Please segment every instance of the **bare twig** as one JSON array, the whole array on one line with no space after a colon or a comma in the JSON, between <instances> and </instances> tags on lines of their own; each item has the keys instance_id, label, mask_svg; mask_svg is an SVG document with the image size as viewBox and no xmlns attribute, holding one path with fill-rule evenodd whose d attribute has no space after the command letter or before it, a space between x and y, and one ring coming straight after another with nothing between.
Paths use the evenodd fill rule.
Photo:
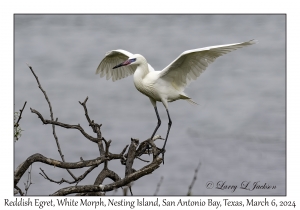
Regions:
<instances>
[{"instance_id":1,"label":"bare twig","mask_svg":"<svg viewBox=\"0 0 300 210\"><path fill-rule=\"evenodd\" d=\"M108 156L109 152L109 148L111 141L112 140L107 141L106 145L105 156L105 157ZM107 159L104 163L104 169L108 169L108 162Z\"/></svg>"},{"instance_id":2,"label":"bare twig","mask_svg":"<svg viewBox=\"0 0 300 210\"><path fill-rule=\"evenodd\" d=\"M200 161L196 169L195 170L194 176L191 184L189 187L189 189L187 195L190 196L191 195L191 191L194 184L197 178L197 174L199 169L201 165L201 163Z\"/></svg>"},{"instance_id":3,"label":"bare twig","mask_svg":"<svg viewBox=\"0 0 300 210\"><path fill-rule=\"evenodd\" d=\"M127 148L128 148L129 145L126 145L124 149L122 150L121 154L124 155L124 153L125 153Z\"/></svg>"},{"instance_id":4,"label":"bare twig","mask_svg":"<svg viewBox=\"0 0 300 210\"><path fill-rule=\"evenodd\" d=\"M136 158L140 160L141 160L141 161L149 163L150 161L145 160L139 157Z\"/></svg>"},{"instance_id":5,"label":"bare twig","mask_svg":"<svg viewBox=\"0 0 300 210\"><path fill-rule=\"evenodd\" d=\"M88 95L85 100L83 101L85 102L80 102L79 100L79 102L84 108L85 112L85 116L86 116L88 122L91 123L91 120L90 120L86 106L86 103L88 99Z\"/></svg>"},{"instance_id":6,"label":"bare twig","mask_svg":"<svg viewBox=\"0 0 300 210\"><path fill-rule=\"evenodd\" d=\"M22 119L22 114L26 105L27 102L25 100L25 102L22 109L18 111L20 111L20 113L16 112L14 114L14 141L17 141L21 136L22 131L23 131L20 126L19 124L21 117Z\"/></svg>"},{"instance_id":7,"label":"bare twig","mask_svg":"<svg viewBox=\"0 0 300 210\"><path fill-rule=\"evenodd\" d=\"M154 196L156 196L159 191L159 189L161 185L163 180L163 176L162 176L158 184L157 185L156 192L155 190Z\"/></svg>"},{"instance_id":8,"label":"bare twig","mask_svg":"<svg viewBox=\"0 0 300 210\"><path fill-rule=\"evenodd\" d=\"M46 93L42 87L37 76L36 75L33 69L30 65L27 64L35 78L38 84L38 86L44 95L49 107L51 120L54 121L53 113L51 103ZM59 142L55 131L55 127L53 123L52 125L53 135L55 139L59 154L60 154L62 161L66 162L65 161L63 153L62 155L62 150L61 150ZM68 172L72 177L75 181L77 179L75 175L68 169L66 169ZM58 119L59 118L56 118L56 122Z\"/></svg>"},{"instance_id":9,"label":"bare twig","mask_svg":"<svg viewBox=\"0 0 300 210\"><path fill-rule=\"evenodd\" d=\"M26 105L27 101L25 101L25 102L22 109L21 108L20 113L17 121L14 125L14 127L18 127L19 126L19 122L22 117L21 117L24 109Z\"/></svg>"},{"instance_id":10,"label":"bare twig","mask_svg":"<svg viewBox=\"0 0 300 210\"><path fill-rule=\"evenodd\" d=\"M85 113L86 118L89 124L92 128L93 132L97 134L97 138L100 139L102 139L102 134L100 130L100 129L102 125L101 123L100 125L96 123L95 124L93 120L91 120L88 114L88 109L87 111L86 103L88 99L88 97L83 101L85 102L80 102L79 100L79 103L83 106ZM104 155L104 150L103 146L102 141L98 141L98 143L97 143L99 148L100 156L103 155Z\"/></svg>"},{"instance_id":11,"label":"bare twig","mask_svg":"<svg viewBox=\"0 0 300 210\"><path fill-rule=\"evenodd\" d=\"M76 125L71 125L55 121L44 119L42 115L37 111L34 109L30 108L31 112L37 114L38 116L44 124L51 124L58 125L58 126L70 129L76 129L80 131L85 137L91 141L96 143L102 140L103 140L103 138L101 139L95 138L86 133L82 127L81 128L80 124Z\"/></svg>"},{"instance_id":12,"label":"bare twig","mask_svg":"<svg viewBox=\"0 0 300 210\"><path fill-rule=\"evenodd\" d=\"M65 182L65 183L72 184L76 183L76 185L81 181L93 170L97 167L99 166L97 165L93 166L91 166L88 170L83 173L83 174L76 178L76 180L70 181L67 180L63 178L59 181L56 181L48 177L46 173L45 173L43 169L40 168L40 169L42 173L38 173L41 175L46 179L50 181L51 182L58 183L56 184L61 184Z\"/></svg>"},{"instance_id":13,"label":"bare twig","mask_svg":"<svg viewBox=\"0 0 300 210\"><path fill-rule=\"evenodd\" d=\"M38 84L38 86L41 90L44 95L49 106L51 119L53 120L53 116L52 107L49 99L46 93L43 89L40 83L38 78L33 70L33 68L28 64L27 64L29 68L34 76Z\"/></svg>"},{"instance_id":14,"label":"bare twig","mask_svg":"<svg viewBox=\"0 0 300 210\"><path fill-rule=\"evenodd\" d=\"M29 170L28 171L28 178L26 183L24 183L25 187L25 196L26 196L29 189L32 183L31 181L31 177L32 165L31 165Z\"/></svg>"}]
</instances>

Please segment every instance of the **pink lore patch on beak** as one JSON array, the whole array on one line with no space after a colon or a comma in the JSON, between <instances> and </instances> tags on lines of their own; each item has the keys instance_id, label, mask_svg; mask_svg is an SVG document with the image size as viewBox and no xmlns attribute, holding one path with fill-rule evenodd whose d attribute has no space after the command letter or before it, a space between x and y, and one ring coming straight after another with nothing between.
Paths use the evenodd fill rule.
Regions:
<instances>
[{"instance_id":1,"label":"pink lore patch on beak","mask_svg":"<svg viewBox=\"0 0 300 210\"><path fill-rule=\"evenodd\" d=\"M124 62L123 61L122 65L127 65L131 63L130 60L128 60Z\"/></svg>"}]
</instances>

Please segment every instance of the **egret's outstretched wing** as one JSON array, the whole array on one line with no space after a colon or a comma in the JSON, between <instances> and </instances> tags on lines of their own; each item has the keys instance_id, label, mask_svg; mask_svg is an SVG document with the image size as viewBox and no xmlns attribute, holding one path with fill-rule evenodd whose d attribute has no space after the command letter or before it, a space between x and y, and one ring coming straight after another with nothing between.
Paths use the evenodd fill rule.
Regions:
<instances>
[{"instance_id":1,"label":"egret's outstretched wing","mask_svg":"<svg viewBox=\"0 0 300 210\"><path fill-rule=\"evenodd\" d=\"M126 77L131 75L135 72L136 66L125 66L115 69L113 69L113 67L125 61L131 56L134 54L124 50L119 49L117 50L113 50L109 52L106 53L105 57L100 63L96 71L96 75L100 73L100 77L104 77L106 74L106 78L108 81L111 77L113 82L114 81L115 81Z\"/></svg>"},{"instance_id":2,"label":"egret's outstretched wing","mask_svg":"<svg viewBox=\"0 0 300 210\"><path fill-rule=\"evenodd\" d=\"M136 68L136 66L135 65L125 66L114 69L112 68L115 66L125 61L130 57L134 55L133 54L127 51L120 49L117 50L113 50L109 52L106 53L105 57L100 63L96 71L96 74L100 74L100 77L104 77L106 74L106 78L108 81L111 77L113 82L114 81L115 81L126 77L131 75L135 72ZM150 64L148 64L149 70L150 71L154 71Z\"/></svg>"},{"instance_id":3,"label":"egret's outstretched wing","mask_svg":"<svg viewBox=\"0 0 300 210\"><path fill-rule=\"evenodd\" d=\"M165 68L160 72L160 78L167 80L171 82L173 86L179 89L183 89L190 82L200 76L201 73L205 70L207 66L220 56L245 46L251 45L257 42L255 40L251 40L247 42L238 43L223 45L214 46L190 50L184 52L177 58Z\"/></svg>"}]
</instances>

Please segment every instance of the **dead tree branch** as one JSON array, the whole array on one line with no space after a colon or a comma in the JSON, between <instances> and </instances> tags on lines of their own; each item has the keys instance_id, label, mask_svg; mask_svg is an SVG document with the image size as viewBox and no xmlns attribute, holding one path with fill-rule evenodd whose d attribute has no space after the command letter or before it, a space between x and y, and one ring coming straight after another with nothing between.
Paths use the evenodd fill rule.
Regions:
<instances>
[{"instance_id":1,"label":"dead tree branch","mask_svg":"<svg viewBox=\"0 0 300 210\"><path fill-rule=\"evenodd\" d=\"M72 184L76 183L77 184L82 180L92 171L97 167L99 166L97 165L93 166L91 166L88 170L83 173L83 174L76 178L76 180L70 181L63 178L59 181L56 181L48 177L46 173L45 173L43 169L40 168L40 169L42 173L38 173L41 175L46 179L57 184L61 184L65 182L65 183Z\"/></svg>"},{"instance_id":2,"label":"dead tree branch","mask_svg":"<svg viewBox=\"0 0 300 210\"><path fill-rule=\"evenodd\" d=\"M103 140L101 139L95 138L86 133L82 127L81 128L80 124L76 125L71 125L63 123L56 121L48 120L43 118L43 117L39 112L34 109L30 108L31 112L36 114L37 116L38 114L38 118L40 118L44 125L45 124L51 124L55 125L69 129L76 129L80 131L86 138L93 142L98 143L96 142Z\"/></svg>"},{"instance_id":3,"label":"dead tree branch","mask_svg":"<svg viewBox=\"0 0 300 210\"><path fill-rule=\"evenodd\" d=\"M34 76L38 84L38 86L44 95L45 98L47 102L49 107L51 120L54 121L53 113L51 103L47 95L45 90L42 87L40 83L38 78L33 69L30 65L27 64L29 68ZM56 142L57 148L63 162L65 162L64 156L61 149L58 139L58 138L55 131L55 126L52 124L53 135ZM66 169L69 174L71 175L74 180L77 180L76 176L68 169ZM59 118L56 118L56 122L58 119Z\"/></svg>"},{"instance_id":4,"label":"dead tree branch","mask_svg":"<svg viewBox=\"0 0 300 210\"><path fill-rule=\"evenodd\" d=\"M72 187L67 187L59 190L53 194L51 195L54 196L59 196L71 194L75 193L92 192L104 192L111 191L122 186L124 186L146 175L151 173L159 167L162 162L162 158L157 157L153 162L139 170L120 180L116 182L106 185L99 185L101 186L93 185L78 186Z\"/></svg>"},{"instance_id":5,"label":"dead tree branch","mask_svg":"<svg viewBox=\"0 0 300 210\"><path fill-rule=\"evenodd\" d=\"M22 130L23 131L20 126L19 123L22 117L22 114L26 105L27 101L25 101L25 102L22 109L18 111L20 111L20 113L16 112L14 114L14 140L16 141L20 138L21 134ZM17 116L17 120L16 118Z\"/></svg>"},{"instance_id":6,"label":"dead tree branch","mask_svg":"<svg viewBox=\"0 0 300 210\"><path fill-rule=\"evenodd\" d=\"M197 178L197 174L199 169L201 165L201 163L200 161L196 169L195 170L194 176L191 184L189 187L188 193L187 194L188 196L192 195L191 192L192 189Z\"/></svg>"},{"instance_id":7,"label":"dead tree branch","mask_svg":"<svg viewBox=\"0 0 300 210\"><path fill-rule=\"evenodd\" d=\"M15 171L14 176L14 184L17 185L19 181L28 168L35 162L40 162L60 168L67 169L75 169L93 166L97 166L102 163L107 159L117 159L116 155L109 155L109 157L99 157L95 159L70 163L72 162L64 162L49 158L46 157L38 153L33 155L32 155L26 159L23 163L19 165Z\"/></svg>"},{"instance_id":8,"label":"dead tree branch","mask_svg":"<svg viewBox=\"0 0 300 210\"><path fill-rule=\"evenodd\" d=\"M25 102L22 109L18 111L20 111L20 113L18 119L14 125L14 127L18 127L19 125L19 121L21 120L23 111L26 105L27 101L25 101Z\"/></svg>"},{"instance_id":9,"label":"dead tree branch","mask_svg":"<svg viewBox=\"0 0 300 210\"><path fill-rule=\"evenodd\" d=\"M15 195L19 193L21 196L24 196L24 194L21 189L17 186L14 187L16 191L15 190Z\"/></svg>"},{"instance_id":10,"label":"dead tree branch","mask_svg":"<svg viewBox=\"0 0 300 210\"><path fill-rule=\"evenodd\" d=\"M102 124L93 123L95 122L92 120L90 120L90 118L88 114L88 109L87 111L86 103L88 99L88 97L83 101L85 102L80 102L79 100L79 103L83 106L85 113L85 117L86 115L87 120L93 131L93 132L97 134L97 138L100 139L102 139L102 134L100 130L100 129L102 125ZM103 155L104 154L104 150L103 146L102 141L98 141L98 144L97 142L99 149L100 155Z\"/></svg>"},{"instance_id":11,"label":"dead tree branch","mask_svg":"<svg viewBox=\"0 0 300 210\"><path fill-rule=\"evenodd\" d=\"M133 168L132 167L135 157L136 149L139 143L139 140L135 139L131 139L131 144L128 151L127 156L125 172L125 177L126 177L132 173L133 172ZM130 184L129 182L128 187L130 191L131 195L133 195L131 187L131 182Z\"/></svg>"},{"instance_id":12,"label":"dead tree branch","mask_svg":"<svg viewBox=\"0 0 300 210\"><path fill-rule=\"evenodd\" d=\"M131 144L128 151L127 155L126 166L125 173L125 177L131 174L132 172L132 168L133 162L135 158L136 148L138 146L139 142L139 140L135 139L131 139Z\"/></svg>"},{"instance_id":13,"label":"dead tree branch","mask_svg":"<svg viewBox=\"0 0 300 210\"><path fill-rule=\"evenodd\" d=\"M29 170L28 171L28 178L26 183L24 183L25 187L25 195L27 195L27 193L32 183L31 181L31 177L32 165L31 165Z\"/></svg>"},{"instance_id":14,"label":"dead tree branch","mask_svg":"<svg viewBox=\"0 0 300 210\"><path fill-rule=\"evenodd\" d=\"M159 191L159 189L161 185L163 180L163 176L162 176L158 184L157 185L156 192L155 190L154 196L156 196Z\"/></svg>"},{"instance_id":15,"label":"dead tree branch","mask_svg":"<svg viewBox=\"0 0 300 210\"><path fill-rule=\"evenodd\" d=\"M105 195L106 192L111 191L124 186L130 186L131 183L140 178L151 173L159 167L162 162L162 159L158 157L160 149L156 147L154 141L162 138L159 136L155 136L154 139L148 139L144 141L139 145L139 140L135 139L132 139L127 154L125 154L128 147L127 144L120 154L113 154L109 151L112 140L107 141L103 136L101 130L100 131L102 125L95 122L89 117L88 110L86 105L88 97L82 102L78 101L82 106L88 123L97 137L94 137L86 132L80 125L72 125L64 123L58 121L57 117L55 121L53 117L52 105L45 91L42 87L37 76L36 75L31 66L28 66L36 79L38 86L42 91L49 106L51 120L45 119L41 113L34 109L30 108L31 112L37 115L43 123L52 125L53 135L55 139L59 154L60 154L62 161L48 158L39 153L32 155L17 167L14 173L14 186L20 195L25 195L17 185L24 174L33 163L39 162L59 168L66 169L74 180L68 180L63 178L59 181L55 181L48 176L44 170L40 168L40 175L49 181L58 184L67 183L76 185L60 189L51 195L65 195L77 193L77 195ZM83 160L81 156L79 162L66 162L59 143L55 130L55 126L59 126L65 128L79 130L85 138L97 144L100 156L90 160ZM78 183L84 179L90 172L97 168L101 164L103 164L103 168L99 173L95 180L93 185L84 185L78 186ZM125 174L124 178L122 178L108 167L110 161L119 159L124 168ZM140 156L147 153L145 151L149 143L151 146L151 151L153 155L153 159L152 162L141 159ZM135 158L139 159L148 163L149 164L138 170L133 169L133 163ZM83 174L77 177L71 172L71 169L78 169L81 168L88 168ZM111 179L112 183L103 186L103 181L107 178ZM31 183L31 176L29 185L25 186L26 194ZM24 109L26 102L25 103L22 110Z\"/></svg>"}]
</instances>

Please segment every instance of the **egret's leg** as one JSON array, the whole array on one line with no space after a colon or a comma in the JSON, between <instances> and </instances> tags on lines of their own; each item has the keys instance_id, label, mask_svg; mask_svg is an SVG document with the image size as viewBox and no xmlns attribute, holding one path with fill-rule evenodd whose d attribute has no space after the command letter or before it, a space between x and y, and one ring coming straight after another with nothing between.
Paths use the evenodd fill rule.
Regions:
<instances>
[{"instance_id":1,"label":"egret's leg","mask_svg":"<svg viewBox=\"0 0 300 210\"><path fill-rule=\"evenodd\" d=\"M151 137L151 140L153 138L161 124L161 122L157 109L156 105L154 108L156 113L157 119L158 120L157 125Z\"/></svg>"},{"instance_id":2,"label":"egret's leg","mask_svg":"<svg viewBox=\"0 0 300 210\"><path fill-rule=\"evenodd\" d=\"M162 149L162 153L163 165L164 163L164 158L165 148L169 133L172 123L168 110L169 109L166 109L169 121L168 124L168 128L166 138Z\"/></svg>"},{"instance_id":3,"label":"egret's leg","mask_svg":"<svg viewBox=\"0 0 300 210\"><path fill-rule=\"evenodd\" d=\"M152 139L156 133L161 124L161 121L158 113L157 108L155 105L154 108L156 113L157 119L158 120L157 125L150 139ZM147 147L148 153L149 154L150 145L148 143Z\"/></svg>"}]
</instances>

